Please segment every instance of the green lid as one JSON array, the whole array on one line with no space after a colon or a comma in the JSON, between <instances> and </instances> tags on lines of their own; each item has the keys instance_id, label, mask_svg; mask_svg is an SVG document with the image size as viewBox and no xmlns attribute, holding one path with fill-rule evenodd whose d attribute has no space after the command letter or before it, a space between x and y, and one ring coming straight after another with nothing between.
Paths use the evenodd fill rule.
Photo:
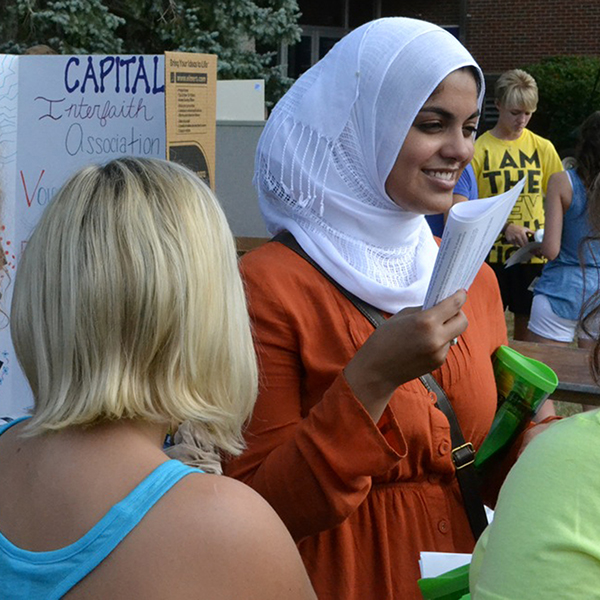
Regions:
<instances>
[{"instance_id":1,"label":"green lid","mask_svg":"<svg viewBox=\"0 0 600 600\"><path fill-rule=\"evenodd\" d=\"M552 393L556 388L558 384L558 378L556 374L552 369L542 362L525 356L513 349L507 346L500 346L495 353L495 359L499 360L509 369L517 375L548 394Z\"/></svg>"},{"instance_id":2,"label":"green lid","mask_svg":"<svg viewBox=\"0 0 600 600\"><path fill-rule=\"evenodd\" d=\"M452 570L432 578L422 578L418 580L418 585L425 600L461 600L469 590L469 564L466 564Z\"/></svg>"}]
</instances>

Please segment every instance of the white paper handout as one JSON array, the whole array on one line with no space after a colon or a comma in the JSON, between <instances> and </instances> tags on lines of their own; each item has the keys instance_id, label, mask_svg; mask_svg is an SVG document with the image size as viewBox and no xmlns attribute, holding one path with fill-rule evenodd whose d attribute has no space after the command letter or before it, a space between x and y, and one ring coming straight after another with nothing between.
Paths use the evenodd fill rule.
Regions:
<instances>
[{"instance_id":1,"label":"white paper handout","mask_svg":"<svg viewBox=\"0 0 600 600\"><path fill-rule=\"evenodd\" d=\"M507 268L518 263L526 261L535 254L535 251L540 247L543 240L544 229L539 229L533 234L534 241L530 242L513 253L506 261L504 266Z\"/></svg>"},{"instance_id":2,"label":"white paper handout","mask_svg":"<svg viewBox=\"0 0 600 600\"><path fill-rule=\"evenodd\" d=\"M534 255L534 251L541 246L541 242L532 241L520 248L512 254L510 256L505 262L504 267L507 268L514 265L528 260Z\"/></svg>"},{"instance_id":3,"label":"white paper handout","mask_svg":"<svg viewBox=\"0 0 600 600\"><path fill-rule=\"evenodd\" d=\"M437 304L460 289L468 289L501 231L525 183L525 177L512 188L499 195L489 198L462 202L453 206L449 212L440 247L424 303L423 308L427 309Z\"/></svg>"},{"instance_id":4,"label":"white paper handout","mask_svg":"<svg viewBox=\"0 0 600 600\"><path fill-rule=\"evenodd\" d=\"M420 553L419 564L422 578L429 578L436 577L449 571L455 569L471 562L472 554L435 552L423 552Z\"/></svg>"}]
</instances>

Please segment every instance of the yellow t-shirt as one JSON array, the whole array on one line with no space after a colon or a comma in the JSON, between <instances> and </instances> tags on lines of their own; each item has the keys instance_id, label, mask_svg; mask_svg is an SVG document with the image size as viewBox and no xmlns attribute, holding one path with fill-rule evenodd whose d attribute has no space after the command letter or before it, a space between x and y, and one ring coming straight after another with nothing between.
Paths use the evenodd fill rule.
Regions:
<instances>
[{"instance_id":1,"label":"yellow t-shirt","mask_svg":"<svg viewBox=\"0 0 600 600\"><path fill-rule=\"evenodd\" d=\"M551 142L525 129L518 140L500 140L487 131L476 140L474 157L472 163L477 180L480 198L487 198L504 192L512 187L522 178L526 177L525 185L507 221L536 230L544 227L544 210L543 201L550 176L554 173L562 170L561 160ZM519 248L507 243L502 234L496 241L489 255L489 263L502 263ZM541 258L533 257L530 262L544 262Z\"/></svg>"}]
</instances>

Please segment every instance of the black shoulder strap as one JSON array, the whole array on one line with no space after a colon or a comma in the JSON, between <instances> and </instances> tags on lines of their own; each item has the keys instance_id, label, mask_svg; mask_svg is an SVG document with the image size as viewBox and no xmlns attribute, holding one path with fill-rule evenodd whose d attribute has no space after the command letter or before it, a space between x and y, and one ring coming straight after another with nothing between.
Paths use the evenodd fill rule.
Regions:
<instances>
[{"instance_id":1,"label":"black shoulder strap","mask_svg":"<svg viewBox=\"0 0 600 600\"><path fill-rule=\"evenodd\" d=\"M442 411L449 421L452 445L452 458L463 497L465 507L473 535L477 541L488 523L483 504L479 491L479 482L474 466L474 458L475 454L472 444L465 441L463 434L453 409L444 391L432 375L428 373L419 378L427 390L435 394L437 399L436 407ZM347 290L331 277L304 251L290 232L282 231L270 240L284 244L307 261L343 294L344 294L375 328L382 324L386 320L379 310L359 298Z\"/></svg>"}]
</instances>

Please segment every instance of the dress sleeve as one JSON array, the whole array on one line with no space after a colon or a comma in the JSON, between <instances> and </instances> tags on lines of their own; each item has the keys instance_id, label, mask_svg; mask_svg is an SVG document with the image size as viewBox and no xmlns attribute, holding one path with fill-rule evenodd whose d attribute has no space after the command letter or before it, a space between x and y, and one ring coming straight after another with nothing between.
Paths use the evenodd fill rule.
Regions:
<instances>
[{"instance_id":1,"label":"dress sleeve","mask_svg":"<svg viewBox=\"0 0 600 600\"><path fill-rule=\"evenodd\" d=\"M313 294L309 317L300 310L310 299L297 296L294 303L281 300L289 295L311 294L302 285L296 290L286 289L287 283L276 278L249 256L251 264L243 269L260 368L260 390L254 413L246 434L247 450L239 457L227 462L224 472L247 483L262 495L278 513L296 540L336 526L347 518L363 501L370 490L372 477L382 476L395 466L406 453L405 441L392 413L388 408L377 425L354 396L343 375L344 364L337 366L339 349L332 348L333 356L328 356L326 345L335 335L325 326L308 331L307 320L327 311L326 301ZM307 398L307 385L318 389L319 383L306 383L312 375L303 357L305 337L310 335L312 342L318 344L320 335L325 349L321 357L325 369L330 368L334 375L323 378L323 388L318 398Z\"/></svg>"}]
</instances>

